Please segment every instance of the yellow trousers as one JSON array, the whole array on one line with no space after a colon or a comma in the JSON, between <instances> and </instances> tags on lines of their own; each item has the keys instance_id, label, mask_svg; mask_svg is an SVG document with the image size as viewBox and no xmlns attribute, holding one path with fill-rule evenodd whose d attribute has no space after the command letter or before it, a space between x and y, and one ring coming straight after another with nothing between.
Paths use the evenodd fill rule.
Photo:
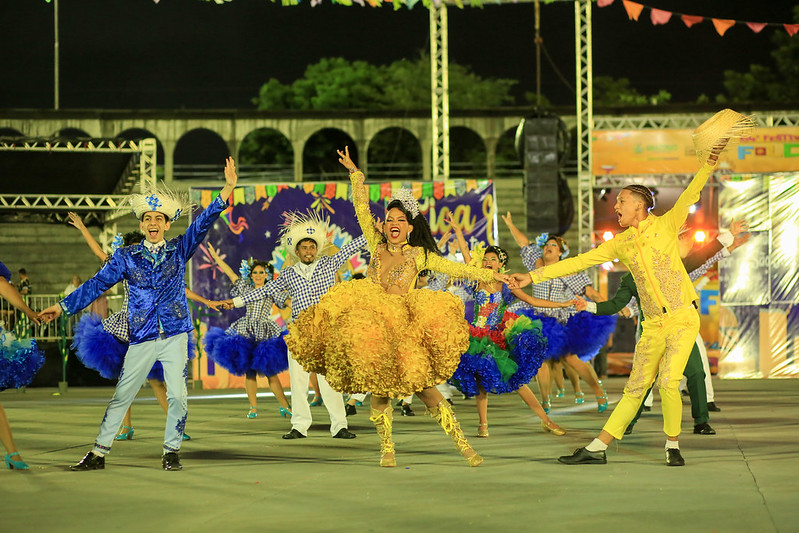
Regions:
<instances>
[{"instance_id":1,"label":"yellow trousers","mask_svg":"<svg viewBox=\"0 0 799 533\"><path fill-rule=\"evenodd\" d=\"M623 396L606 423L603 429L617 439L622 439L626 427L634 418L647 391L657 377L664 422L663 429L667 436L676 437L680 433L682 417L682 403L678 386L698 333L700 321L696 309L692 306L652 319L648 318L642 322L642 335L636 346L633 364L629 380L625 386Z\"/></svg>"}]
</instances>

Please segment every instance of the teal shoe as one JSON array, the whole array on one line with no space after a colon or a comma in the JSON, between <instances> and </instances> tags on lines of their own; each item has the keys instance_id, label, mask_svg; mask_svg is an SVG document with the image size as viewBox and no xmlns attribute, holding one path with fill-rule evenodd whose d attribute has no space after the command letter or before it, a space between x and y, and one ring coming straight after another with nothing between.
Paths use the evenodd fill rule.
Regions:
<instances>
[{"instance_id":1,"label":"teal shoe","mask_svg":"<svg viewBox=\"0 0 799 533\"><path fill-rule=\"evenodd\" d=\"M250 419L257 418L258 414L257 413L257 408L252 406L251 406L249 411L247 415L246 415L248 419Z\"/></svg>"},{"instance_id":2,"label":"teal shoe","mask_svg":"<svg viewBox=\"0 0 799 533\"><path fill-rule=\"evenodd\" d=\"M556 394L553 396L556 398L564 398L565 396L565 389L560 389L560 388L556 390Z\"/></svg>"},{"instance_id":3,"label":"teal shoe","mask_svg":"<svg viewBox=\"0 0 799 533\"><path fill-rule=\"evenodd\" d=\"M115 440L119 441L128 440L132 440L134 433L134 428L127 426L123 425L122 428L128 430L121 433L116 436Z\"/></svg>"},{"instance_id":4,"label":"teal shoe","mask_svg":"<svg viewBox=\"0 0 799 533\"><path fill-rule=\"evenodd\" d=\"M185 441L191 440L191 436L184 432L182 435L182 440Z\"/></svg>"},{"instance_id":5,"label":"teal shoe","mask_svg":"<svg viewBox=\"0 0 799 533\"><path fill-rule=\"evenodd\" d=\"M602 413L606 411L608 407L608 399L606 391L603 384L601 380L599 382L600 387L602 388L603 394L602 396L596 397L597 401L597 409L598 413ZM600 400L604 400L604 403L600 403Z\"/></svg>"},{"instance_id":6,"label":"teal shoe","mask_svg":"<svg viewBox=\"0 0 799 533\"><path fill-rule=\"evenodd\" d=\"M25 470L29 470L29 465L21 460L14 460L10 458L13 456L19 456L19 452L15 452L10 454L5 454L4 459L5 464L8 469Z\"/></svg>"},{"instance_id":7,"label":"teal shoe","mask_svg":"<svg viewBox=\"0 0 799 533\"><path fill-rule=\"evenodd\" d=\"M541 403L541 404L546 414L549 414L551 409L551 402L548 400L545 401Z\"/></svg>"},{"instance_id":8,"label":"teal shoe","mask_svg":"<svg viewBox=\"0 0 799 533\"><path fill-rule=\"evenodd\" d=\"M323 405L323 400L320 398L316 397L315 396L310 404L311 407L314 407Z\"/></svg>"},{"instance_id":9,"label":"teal shoe","mask_svg":"<svg viewBox=\"0 0 799 533\"><path fill-rule=\"evenodd\" d=\"M281 417L286 418L290 418L292 415L290 409L282 407L279 408L279 413Z\"/></svg>"},{"instance_id":10,"label":"teal shoe","mask_svg":"<svg viewBox=\"0 0 799 533\"><path fill-rule=\"evenodd\" d=\"M582 392L578 392L580 393L575 393L575 398L574 403L578 405L583 404L584 402L584 393Z\"/></svg>"},{"instance_id":11,"label":"teal shoe","mask_svg":"<svg viewBox=\"0 0 799 533\"><path fill-rule=\"evenodd\" d=\"M359 401L356 401L355 406L357 407L361 407L363 406L363 402Z\"/></svg>"}]
</instances>

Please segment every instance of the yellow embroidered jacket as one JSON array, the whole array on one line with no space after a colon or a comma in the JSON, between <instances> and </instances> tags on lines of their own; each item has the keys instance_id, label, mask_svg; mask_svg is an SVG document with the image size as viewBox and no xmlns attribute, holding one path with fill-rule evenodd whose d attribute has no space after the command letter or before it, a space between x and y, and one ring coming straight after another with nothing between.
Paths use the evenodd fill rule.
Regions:
<instances>
[{"instance_id":1,"label":"yellow embroidered jacket","mask_svg":"<svg viewBox=\"0 0 799 533\"><path fill-rule=\"evenodd\" d=\"M647 320L691 305L697 294L680 258L677 239L680 228L687 218L689 206L699 201L700 193L713 171L713 166L704 165L678 199L673 208L660 217L650 213L646 219L640 222L638 228L630 227L610 240L585 253L530 272L533 283L561 277L581 271L591 266L618 259L629 268L638 289L642 312Z\"/></svg>"},{"instance_id":2,"label":"yellow embroidered jacket","mask_svg":"<svg viewBox=\"0 0 799 533\"><path fill-rule=\"evenodd\" d=\"M387 291L392 286L397 286L403 294L416 287L415 282L419 272L423 270L431 270L447 274L452 278L467 279L489 283L494 281L493 271L450 261L434 253L426 253L422 247L407 246L402 250L406 260L392 269L384 286ZM356 179L363 173L357 171L351 175L353 190L353 203L358 221L364 235L371 258L367 273L367 277L378 283L382 284L381 279L382 266L380 260L380 250L385 249L385 244L381 243L382 237L375 228L375 223L369 208L369 200L365 185Z\"/></svg>"}]
</instances>

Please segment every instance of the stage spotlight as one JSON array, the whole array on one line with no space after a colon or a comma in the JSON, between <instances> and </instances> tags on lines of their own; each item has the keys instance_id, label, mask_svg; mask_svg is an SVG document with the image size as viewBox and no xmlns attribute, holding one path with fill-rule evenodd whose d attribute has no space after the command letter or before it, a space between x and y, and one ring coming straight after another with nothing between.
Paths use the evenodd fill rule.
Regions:
<instances>
[{"instance_id":1,"label":"stage spotlight","mask_svg":"<svg viewBox=\"0 0 799 533\"><path fill-rule=\"evenodd\" d=\"M705 241L707 237L706 233L704 231L698 230L694 235L694 240L697 242L701 243Z\"/></svg>"},{"instance_id":2,"label":"stage spotlight","mask_svg":"<svg viewBox=\"0 0 799 533\"><path fill-rule=\"evenodd\" d=\"M688 210L690 214L694 214L697 210L697 204L692 204L689 208Z\"/></svg>"},{"instance_id":3,"label":"stage spotlight","mask_svg":"<svg viewBox=\"0 0 799 533\"><path fill-rule=\"evenodd\" d=\"M605 231L602 236L604 241L608 241L612 239L613 239L614 235L611 231Z\"/></svg>"}]
</instances>

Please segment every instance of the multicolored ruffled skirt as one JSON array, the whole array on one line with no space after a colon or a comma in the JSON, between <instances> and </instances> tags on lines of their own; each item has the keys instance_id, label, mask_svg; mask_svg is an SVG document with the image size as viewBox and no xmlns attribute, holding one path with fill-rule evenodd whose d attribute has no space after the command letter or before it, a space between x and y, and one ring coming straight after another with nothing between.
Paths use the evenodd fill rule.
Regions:
<instances>
[{"instance_id":1,"label":"multicolored ruffled skirt","mask_svg":"<svg viewBox=\"0 0 799 533\"><path fill-rule=\"evenodd\" d=\"M381 286L370 279L343 282L332 287L317 304L303 311L290 326L286 342L293 357L308 371L322 374L335 390L351 393L369 392L377 396L401 398L444 382L453 374L469 344L469 325L464 319L464 306L460 299L450 293L427 290L413 290L404 295L387 294Z\"/></svg>"},{"instance_id":2,"label":"multicolored ruffled skirt","mask_svg":"<svg viewBox=\"0 0 799 533\"><path fill-rule=\"evenodd\" d=\"M229 333L217 327L210 327L203 339L203 344L207 355L216 364L227 370L234 375L251 375L260 374L271 376L278 374L288 369L287 349L283 332L278 336L259 341L252 340L234 332Z\"/></svg>"},{"instance_id":3,"label":"multicolored ruffled skirt","mask_svg":"<svg viewBox=\"0 0 799 533\"><path fill-rule=\"evenodd\" d=\"M529 382L537 373L545 359L547 341L541 332L541 322L506 312L498 327L490 328L478 328L470 325L471 338L468 350L461 357L460 364L449 382L466 395L473 396L479 393L481 388L487 392L499 394L515 391Z\"/></svg>"},{"instance_id":4,"label":"multicolored ruffled skirt","mask_svg":"<svg viewBox=\"0 0 799 533\"><path fill-rule=\"evenodd\" d=\"M568 336L566 327L553 317L539 314L532 308L524 308L514 311L517 315L526 317L534 322L537 321L541 323L541 332L547 342L544 357L547 360L556 360L570 353L568 345Z\"/></svg>"},{"instance_id":5,"label":"multicolored ruffled skirt","mask_svg":"<svg viewBox=\"0 0 799 533\"><path fill-rule=\"evenodd\" d=\"M19 388L30 384L34 376L43 365L45 360L43 351L38 348L35 339L17 339L14 334L0 327L0 391Z\"/></svg>"},{"instance_id":6,"label":"multicolored ruffled skirt","mask_svg":"<svg viewBox=\"0 0 799 533\"><path fill-rule=\"evenodd\" d=\"M103 377L107 379L117 379L121 371L128 348L128 343L123 342L103 328L103 320L98 314L88 313L82 316L74 327L72 347L75 351L78 358L86 367L95 370ZM153 379L165 382L162 364L157 361L148 374L147 379ZM194 359L196 345L192 331L188 333L188 352L189 360Z\"/></svg>"}]
</instances>

